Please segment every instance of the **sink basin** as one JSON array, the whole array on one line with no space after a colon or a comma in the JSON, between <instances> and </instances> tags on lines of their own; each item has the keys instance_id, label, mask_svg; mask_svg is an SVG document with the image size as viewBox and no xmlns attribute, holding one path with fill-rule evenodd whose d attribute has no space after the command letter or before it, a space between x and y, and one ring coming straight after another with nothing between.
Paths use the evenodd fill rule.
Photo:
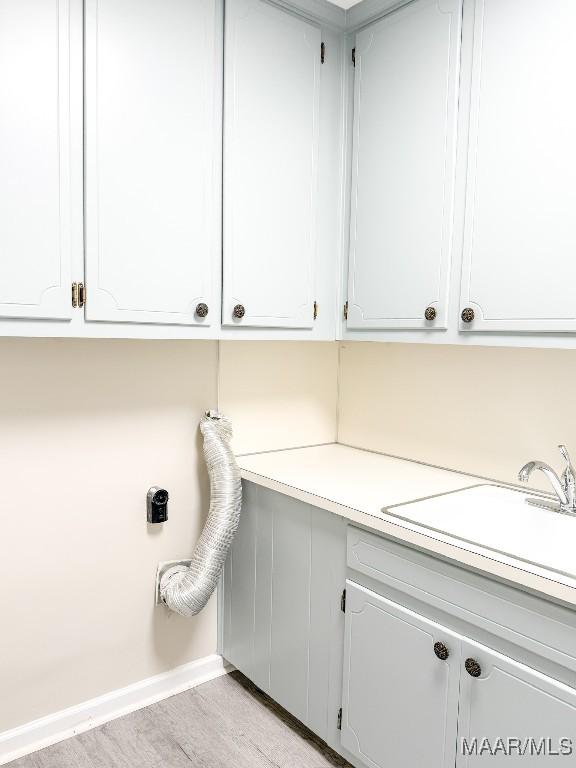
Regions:
<instances>
[{"instance_id":1,"label":"sink basin","mask_svg":"<svg viewBox=\"0 0 576 768\"><path fill-rule=\"evenodd\" d=\"M382 509L384 514L416 525L446 537L456 539L457 546L473 545L535 566L571 577L576 577L576 518L525 503L527 498L534 498L534 492L526 493L495 485L485 484L411 503Z\"/></svg>"}]
</instances>

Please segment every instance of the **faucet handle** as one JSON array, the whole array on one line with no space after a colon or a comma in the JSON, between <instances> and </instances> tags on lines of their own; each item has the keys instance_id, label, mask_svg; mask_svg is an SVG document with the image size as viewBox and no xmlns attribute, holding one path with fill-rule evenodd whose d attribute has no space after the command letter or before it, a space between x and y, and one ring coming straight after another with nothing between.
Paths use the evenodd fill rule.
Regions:
<instances>
[{"instance_id":1,"label":"faucet handle","mask_svg":"<svg viewBox=\"0 0 576 768\"><path fill-rule=\"evenodd\" d=\"M572 510L576 510L576 472L572 463L567 449L565 445L558 445L559 449L563 457L567 463L561 477L562 483L570 506Z\"/></svg>"},{"instance_id":2,"label":"faucet handle","mask_svg":"<svg viewBox=\"0 0 576 768\"><path fill-rule=\"evenodd\" d=\"M569 471L573 476L576 476L576 472L572 464L569 453L565 445L561 444L558 447L563 457L567 463L567 468L566 466L565 472Z\"/></svg>"}]
</instances>

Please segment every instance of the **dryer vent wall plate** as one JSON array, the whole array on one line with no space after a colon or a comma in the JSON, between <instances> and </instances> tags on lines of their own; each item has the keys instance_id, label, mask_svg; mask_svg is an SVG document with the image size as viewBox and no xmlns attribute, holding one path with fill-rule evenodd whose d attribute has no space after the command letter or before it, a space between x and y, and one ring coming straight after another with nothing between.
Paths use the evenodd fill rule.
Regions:
<instances>
[{"instance_id":1,"label":"dryer vent wall plate","mask_svg":"<svg viewBox=\"0 0 576 768\"><path fill-rule=\"evenodd\" d=\"M163 577L169 570L176 569L184 571L190 567L191 563L191 559L180 559L178 560L165 561L158 564L156 575L155 588L155 603L158 605L164 604L160 596L160 591Z\"/></svg>"}]
</instances>

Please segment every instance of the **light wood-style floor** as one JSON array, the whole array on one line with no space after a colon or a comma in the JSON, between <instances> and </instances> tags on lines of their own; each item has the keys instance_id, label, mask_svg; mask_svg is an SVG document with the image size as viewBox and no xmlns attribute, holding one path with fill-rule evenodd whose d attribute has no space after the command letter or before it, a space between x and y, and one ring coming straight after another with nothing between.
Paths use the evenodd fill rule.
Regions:
<instances>
[{"instance_id":1,"label":"light wood-style floor","mask_svg":"<svg viewBox=\"0 0 576 768\"><path fill-rule=\"evenodd\" d=\"M190 768L195 765L201 768L331 768L335 766L350 768L349 764L253 685L237 671L113 721L95 729L10 763L10 768Z\"/></svg>"}]
</instances>

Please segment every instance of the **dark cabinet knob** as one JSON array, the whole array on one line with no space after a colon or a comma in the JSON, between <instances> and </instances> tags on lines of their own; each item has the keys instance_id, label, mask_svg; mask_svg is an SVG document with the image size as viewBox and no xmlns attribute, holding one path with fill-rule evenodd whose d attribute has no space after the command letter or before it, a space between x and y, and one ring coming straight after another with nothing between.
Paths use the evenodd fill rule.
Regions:
<instances>
[{"instance_id":1,"label":"dark cabinet knob","mask_svg":"<svg viewBox=\"0 0 576 768\"><path fill-rule=\"evenodd\" d=\"M462 321L466 323L469 323L473 321L475 316L474 310L471 308L467 307L462 310L461 317Z\"/></svg>"},{"instance_id":2,"label":"dark cabinet knob","mask_svg":"<svg viewBox=\"0 0 576 768\"><path fill-rule=\"evenodd\" d=\"M200 318L204 318L208 315L209 309L206 303L199 303L196 308L195 312L198 317Z\"/></svg>"},{"instance_id":3,"label":"dark cabinet knob","mask_svg":"<svg viewBox=\"0 0 576 768\"><path fill-rule=\"evenodd\" d=\"M436 642L434 645L434 652L437 657L441 660L446 660L449 655L449 651L447 647L444 643L440 642Z\"/></svg>"},{"instance_id":4,"label":"dark cabinet knob","mask_svg":"<svg viewBox=\"0 0 576 768\"><path fill-rule=\"evenodd\" d=\"M233 310L233 316L238 319L240 319L244 317L245 313L245 309L243 305L239 304L236 304Z\"/></svg>"},{"instance_id":5,"label":"dark cabinet knob","mask_svg":"<svg viewBox=\"0 0 576 768\"><path fill-rule=\"evenodd\" d=\"M426 321L432 321L436 318L437 312L435 308L431 306L430 306L425 309L424 317L425 316Z\"/></svg>"},{"instance_id":6,"label":"dark cabinet knob","mask_svg":"<svg viewBox=\"0 0 576 768\"><path fill-rule=\"evenodd\" d=\"M468 657L465 661L465 668L469 675L476 678L480 676L482 671L480 664L476 660Z\"/></svg>"}]
</instances>

